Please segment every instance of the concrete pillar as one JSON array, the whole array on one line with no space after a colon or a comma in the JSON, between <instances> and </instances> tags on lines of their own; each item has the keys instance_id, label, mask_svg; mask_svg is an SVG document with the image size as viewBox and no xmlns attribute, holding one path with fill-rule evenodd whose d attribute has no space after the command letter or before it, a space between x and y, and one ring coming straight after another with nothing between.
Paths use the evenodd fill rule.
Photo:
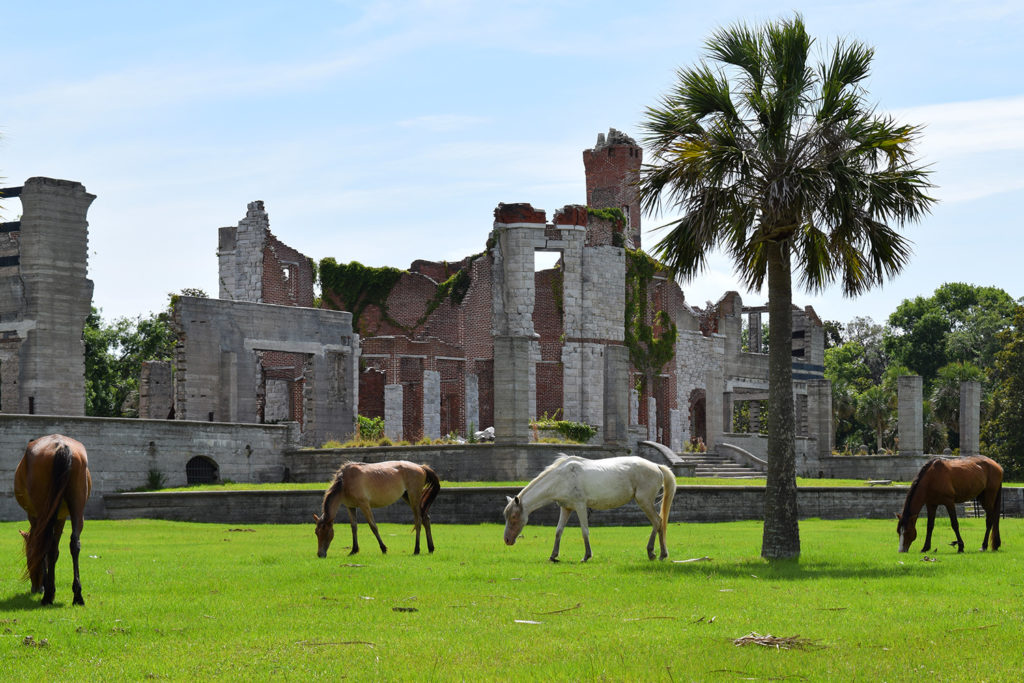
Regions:
<instances>
[{"instance_id":1,"label":"concrete pillar","mask_svg":"<svg viewBox=\"0 0 1024 683\"><path fill-rule=\"evenodd\" d=\"M404 410L403 406L404 396L404 390L402 384L387 384L385 388L384 396L385 402L385 424L384 431L387 438L394 442L398 442L404 439Z\"/></svg>"},{"instance_id":2,"label":"concrete pillar","mask_svg":"<svg viewBox=\"0 0 1024 683\"><path fill-rule=\"evenodd\" d=\"M760 312L751 312L748 317L749 324L748 327L748 345L750 353L763 353L763 345L762 320Z\"/></svg>"},{"instance_id":3,"label":"concrete pillar","mask_svg":"<svg viewBox=\"0 0 1024 683\"><path fill-rule=\"evenodd\" d=\"M423 374L423 432L425 437L433 439L440 439L441 417L440 413L441 391L441 375L438 371L425 370Z\"/></svg>"},{"instance_id":4,"label":"concrete pillar","mask_svg":"<svg viewBox=\"0 0 1024 683\"><path fill-rule=\"evenodd\" d=\"M898 380L898 455L923 455L923 379L919 376L900 376Z\"/></svg>"},{"instance_id":5,"label":"concrete pillar","mask_svg":"<svg viewBox=\"0 0 1024 683\"><path fill-rule=\"evenodd\" d=\"M479 422L479 383L478 376L474 374L467 374L465 378L465 389L466 423L465 427L467 436L469 436L475 431L481 431L482 428Z\"/></svg>"},{"instance_id":6,"label":"concrete pillar","mask_svg":"<svg viewBox=\"0 0 1024 683\"><path fill-rule=\"evenodd\" d=\"M630 389L629 402L629 414L630 418L629 423L631 425L635 425L639 424L639 392L634 388Z\"/></svg>"},{"instance_id":7,"label":"concrete pillar","mask_svg":"<svg viewBox=\"0 0 1024 683\"><path fill-rule=\"evenodd\" d=\"M84 349L82 338L85 321L90 312L94 284L87 277L88 225L86 218L88 209L95 197L78 182L35 177L26 180L20 195L22 208L19 263L25 306L21 320L26 332L19 365L20 404L18 412L30 413L30 404L36 414L80 416L85 414Z\"/></svg>"},{"instance_id":8,"label":"concrete pillar","mask_svg":"<svg viewBox=\"0 0 1024 683\"><path fill-rule=\"evenodd\" d=\"M681 439L681 412L677 409L670 409L670 440L669 447L675 452L681 452L683 449L683 442Z\"/></svg>"},{"instance_id":9,"label":"concrete pillar","mask_svg":"<svg viewBox=\"0 0 1024 683\"><path fill-rule=\"evenodd\" d=\"M724 382L720 370L712 370L707 373L706 388L705 423L706 431L706 445L709 452L714 452L724 431L723 417L725 413L723 404L724 390Z\"/></svg>"},{"instance_id":10,"label":"concrete pillar","mask_svg":"<svg viewBox=\"0 0 1024 683\"><path fill-rule=\"evenodd\" d=\"M732 432L734 428L734 411L733 392L723 392L722 399L723 431L728 432Z\"/></svg>"},{"instance_id":11,"label":"concrete pillar","mask_svg":"<svg viewBox=\"0 0 1024 683\"><path fill-rule=\"evenodd\" d=\"M960 455L980 455L980 423L981 383L976 381L966 381L961 383L959 424L960 430Z\"/></svg>"},{"instance_id":12,"label":"concrete pillar","mask_svg":"<svg viewBox=\"0 0 1024 683\"><path fill-rule=\"evenodd\" d=\"M657 425L657 399L651 396L647 397L647 440L658 442Z\"/></svg>"},{"instance_id":13,"label":"concrete pillar","mask_svg":"<svg viewBox=\"0 0 1024 683\"><path fill-rule=\"evenodd\" d=\"M605 371L604 376L604 439L606 443L625 445L628 440L629 408L629 370L628 351L625 346L607 345L604 350Z\"/></svg>"},{"instance_id":14,"label":"concrete pillar","mask_svg":"<svg viewBox=\"0 0 1024 683\"><path fill-rule=\"evenodd\" d=\"M748 431L755 434L760 432L760 414L761 402L758 400L750 400L748 402L749 426Z\"/></svg>"},{"instance_id":15,"label":"concrete pillar","mask_svg":"<svg viewBox=\"0 0 1024 683\"><path fill-rule=\"evenodd\" d=\"M832 396L831 381L826 379L812 380L807 381L808 389L807 403L808 409L808 436L815 439L817 444L817 452L819 457L829 457L834 447L834 432L832 422Z\"/></svg>"},{"instance_id":16,"label":"concrete pillar","mask_svg":"<svg viewBox=\"0 0 1024 683\"><path fill-rule=\"evenodd\" d=\"M530 438L530 400L529 365L531 361L531 353L532 337L501 335L495 335L494 340L494 400L495 442L500 443L528 443Z\"/></svg>"}]
</instances>

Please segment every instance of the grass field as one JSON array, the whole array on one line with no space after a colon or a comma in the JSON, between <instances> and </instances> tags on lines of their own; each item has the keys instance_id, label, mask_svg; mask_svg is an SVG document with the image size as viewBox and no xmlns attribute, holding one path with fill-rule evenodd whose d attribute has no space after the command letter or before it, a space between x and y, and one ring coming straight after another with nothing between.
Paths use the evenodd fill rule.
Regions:
<instances>
[{"instance_id":1,"label":"grass field","mask_svg":"<svg viewBox=\"0 0 1024 683\"><path fill-rule=\"evenodd\" d=\"M960 522L969 551L958 556L945 544L953 537L944 518L935 527L939 552L896 554L895 522L870 520L801 522L801 562L770 565L759 558L761 523L672 524L669 530L670 562L645 560L646 529L592 528L593 559L584 565L578 527L566 529L560 564L548 563L554 529L529 525L516 547L503 546L501 526L434 526L437 553L413 557L409 525L381 525L389 555L380 555L366 525L360 527L363 552L347 557L348 531L342 524L327 559L317 559L313 525L228 526L148 521L86 521L81 560L86 607L71 607L71 565L65 537L58 569L57 606L43 609L20 577L24 558L17 523L0 523L0 680L399 680L560 680L665 681L706 680L1018 680L1024 665L1024 519L1003 519L1004 549L995 554L978 552L984 523L976 518ZM733 644L750 633L797 639L791 649Z\"/></svg>"}]
</instances>

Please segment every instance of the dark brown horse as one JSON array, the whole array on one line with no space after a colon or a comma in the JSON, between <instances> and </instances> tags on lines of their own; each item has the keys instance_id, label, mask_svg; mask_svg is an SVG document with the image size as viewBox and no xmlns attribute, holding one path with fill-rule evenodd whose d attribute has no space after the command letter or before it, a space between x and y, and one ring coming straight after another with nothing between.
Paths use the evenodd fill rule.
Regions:
<instances>
[{"instance_id":1,"label":"dark brown horse","mask_svg":"<svg viewBox=\"0 0 1024 683\"><path fill-rule=\"evenodd\" d=\"M927 506L928 511L927 532L925 542L921 552L929 551L937 506L942 505L947 509L959 554L964 551L964 543L960 534L955 504L976 499L986 512L986 529L981 549L986 551L991 533L993 552L1000 547L999 521L1003 470L999 464L983 455L952 459L934 458L924 465L912 483L907 495L902 513L898 515L899 552L906 552L916 537L916 522L922 507Z\"/></svg>"},{"instance_id":2,"label":"dark brown horse","mask_svg":"<svg viewBox=\"0 0 1024 683\"><path fill-rule=\"evenodd\" d=\"M352 532L352 547L350 555L358 552L356 508L362 511L384 554L388 549L381 539L372 512L372 508L389 506L401 497L409 504L413 513L416 538L414 554L420 554L420 525L425 529L429 553L434 551L428 510L440 490L439 478L430 467L405 461L390 461L372 464L347 462L337 471L331 484L324 496L321 515L313 515L316 522L315 532L318 539L318 557L325 557L334 536L333 526L338 507L344 505L348 511Z\"/></svg>"},{"instance_id":3,"label":"dark brown horse","mask_svg":"<svg viewBox=\"0 0 1024 683\"><path fill-rule=\"evenodd\" d=\"M75 605L84 605L79 572L80 537L84 522L84 507L90 495L92 484L85 447L77 440L57 434L40 437L29 443L25 453L16 470L14 488L16 500L27 513L30 526L29 533L21 532L26 541L27 575L31 580L32 592L43 592L42 605L53 604L55 592L55 568L59 553L59 545L66 519L70 516L72 525L70 547L74 568L73 589Z\"/></svg>"}]
</instances>

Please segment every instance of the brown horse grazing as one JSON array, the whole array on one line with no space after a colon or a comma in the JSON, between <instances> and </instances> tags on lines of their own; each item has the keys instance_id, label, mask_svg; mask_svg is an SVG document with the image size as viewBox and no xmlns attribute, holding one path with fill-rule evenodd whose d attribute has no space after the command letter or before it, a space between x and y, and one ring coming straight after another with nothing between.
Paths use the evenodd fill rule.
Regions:
<instances>
[{"instance_id":1,"label":"brown horse grazing","mask_svg":"<svg viewBox=\"0 0 1024 683\"><path fill-rule=\"evenodd\" d=\"M321 515L313 515L316 522L315 532L318 540L318 556L324 559L334 536L334 521L338 507L343 504L348 510L352 532L352 547L350 555L358 552L356 508L362 511L384 554L388 549L381 539L372 512L372 508L389 506L401 497L409 504L413 512L416 538L414 554L420 554L420 523L425 529L429 553L434 551L428 511L440 488L439 478L430 467L405 461L389 461L374 464L349 462L341 465L324 496Z\"/></svg>"},{"instance_id":2,"label":"brown horse grazing","mask_svg":"<svg viewBox=\"0 0 1024 683\"><path fill-rule=\"evenodd\" d=\"M84 605L79 572L80 537L84 522L84 507L90 495L92 484L85 447L77 440L57 434L40 437L29 443L25 453L16 470L14 491L17 502L26 511L30 525L29 533L21 532L26 541L27 575L31 580L32 592L43 592L42 605L53 604L55 592L55 568L59 553L59 543L66 520L70 515L72 526L70 547L74 568L73 589L75 605Z\"/></svg>"},{"instance_id":3,"label":"brown horse grazing","mask_svg":"<svg viewBox=\"0 0 1024 683\"><path fill-rule=\"evenodd\" d=\"M986 529L981 549L987 550L990 532L993 552L1000 547L999 521L1003 470L999 464L983 455L948 460L940 458L934 458L924 465L912 483L907 495L902 513L898 515L899 552L906 552L916 537L916 522L923 505L928 507L927 533L922 553L930 550L936 510L939 505L945 506L954 532L959 553L964 552L964 543L960 534L956 513L955 504L974 499L980 503L986 512Z\"/></svg>"}]
</instances>

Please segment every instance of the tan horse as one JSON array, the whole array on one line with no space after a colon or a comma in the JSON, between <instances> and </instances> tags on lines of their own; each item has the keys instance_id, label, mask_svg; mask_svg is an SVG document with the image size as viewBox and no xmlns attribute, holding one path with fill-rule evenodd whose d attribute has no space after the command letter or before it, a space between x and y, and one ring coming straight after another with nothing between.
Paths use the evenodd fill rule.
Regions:
<instances>
[{"instance_id":1,"label":"tan horse","mask_svg":"<svg viewBox=\"0 0 1024 683\"><path fill-rule=\"evenodd\" d=\"M1003 470L999 464L983 455L951 459L934 458L924 465L912 483L906 498L902 513L897 514L898 522L899 552L907 552L916 537L916 522L922 507L927 507L927 531L922 553L931 550L931 541L937 507L942 504L946 509L957 540L950 545L956 545L960 554L964 551L964 543L959 531L955 504L973 499L978 501L986 512L986 529L981 550L987 549L991 532L992 550L997 550L1001 544L999 524Z\"/></svg>"},{"instance_id":2,"label":"tan horse","mask_svg":"<svg viewBox=\"0 0 1024 683\"><path fill-rule=\"evenodd\" d=\"M313 515L316 522L315 532L318 540L318 556L324 559L334 536L334 521L339 506L344 505L348 511L352 532L352 547L350 555L358 552L356 508L362 511L384 554L388 549L381 539L372 512L372 508L386 507L401 498L407 501L413 512L416 538L414 554L420 554L420 525L425 529L429 553L434 551L428 510L438 493L440 486L438 477L430 467L405 461L389 461L373 464L347 462L340 467L324 496L321 515Z\"/></svg>"},{"instance_id":3,"label":"tan horse","mask_svg":"<svg viewBox=\"0 0 1024 683\"><path fill-rule=\"evenodd\" d=\"M21 532L26 541L27 575L31 580L32 592L43 592L42 605L53 604L55 592L55 567L59 553L59 543L66 520L70 515L72 526L70 547L74 568L73 589L75 605L84 605L79 572L80 537L84 523L84 507L90 495L92 484L85 447L77 440L54 433L30 442L22 459L16 469L14 490L17 502L26 511L30 525L29 533Z\"/></svg>"}]
</instances>

